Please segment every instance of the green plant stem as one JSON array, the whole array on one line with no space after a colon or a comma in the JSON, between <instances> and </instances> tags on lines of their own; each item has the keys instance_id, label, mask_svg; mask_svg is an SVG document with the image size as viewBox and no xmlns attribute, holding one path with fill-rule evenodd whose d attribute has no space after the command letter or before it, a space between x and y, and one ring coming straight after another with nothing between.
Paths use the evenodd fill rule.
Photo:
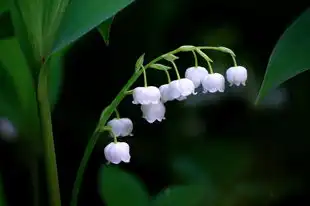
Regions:
<instances>
[{"instance_id":1,"label":"green plant stem","mask_svg":"<svg viewBox=\"0 0 310 206\"><path fill-rule=\"evenodd\" d=\"M182 79L181 78L176 65L172 60L171 62L176 73L178 79Z\"/></svg>"},{"instance_id":2,"label":"green plant stem","mask_svg":"<svg viewBox=\"0 0 310 206\"><path fill-rule=\"evenodd\" d=\"M213 74L213 69L210 61L207 61L209 69L210 69L210 73Z\"/></svg>"},{"instance_id":3,"label":"green plant stem","mask_svg":"<svg viewBox=\"0 0 310 206\"><path fill-rule=\"evenodd\" d=\"M70 201L70 206L77 206L79 192L81 184L83 179L83 175L89 159L96 144L100 135L100 128L103 128L115 109L123 99L126 96L127 92L130 88L143 72L145 70L151 66L149 65L151 65L162 59L163 59L162 55L149 62L144 68L144 69L137 70L131 77L115 98L108 107L104 110L102 114L99 122L96 128L87 145L83 156L79 167L77 172L76 179L73 186L71 202ZM180 52L180 48L176 49L165 54L174 54Z\"/></svg>"},{"instance_id":4,"label":"green plant stem","mask_svg":"<svg viewBox=\"0 0 310 206\"><path fill-rule=\"evenodd\" d=\"M120 119L120 115L116 107L114 110L117 120L118 119Z\"/></svg>"},{"instance_id":5,"label":"green plant stem","mask_svg":"<svg viewBox=\"0 0 310 206\"><path fill-rule=\"evenodd\" d=\"M143 75L144 79L144 87L147 87L148 86L147 82L147 78L145 68L142 66Z\"/></svg>"},{"instance_id":6,"label":"green plant stem","mask_svg":"<svg viewBox=\"0 0 310 206\"><path fill-rule=\"evenodd\" d=\"M33 200L34 206L39 206L40 199L39 188L39 178L38 167L38 163L36 159L34 161L33 159L31 166L30 164L31 169L30 167L31 176L33 191Z\"/></svg>"},{"instance_id":7,"label":"green plant stem","mask_svg":"<svg viewBox=\"0 0 310 206\"><path fill-rule=\"evenodd\" d=\"M47 177L47 183L49 198L49 206L61 206L61 203L59 187L57 169L56 156L55 152L53 135L50 108L48 98L47 70L47 65L43 65L40 71L37 92L40 115L42 135L44 143L45 160Z\"/></svg>"},{"instance_id":8,"label":"green plant stem","mask_svg":"<svg viewBox=\"0 0 310 206\"><path fill-rule=\"evenodd\" d=\"M195 51L193 49L192 52L194 57L195 63L195 67L198 67L198 59Z\"/></svg>"},{"instance_id":9,"label":"green plant stem","mask_svg":"<svg viewBox=\"0 0 310 206\"><path fill-rule=\"evenodd\" d=\"M237 67L238 66L235 58L232 54L231 56L235 67Z\"/></svg>"},{"instance_id":10,"label":"green plant stem","mask_svg":"<svg viewBox=\"0 0 310 206\"><path fill-rule=\"evenodd\" d=\"M170 75L168 70L164 70L166 74L168 82L169 84L171 81Z\"/></svg>"}]
</instances>

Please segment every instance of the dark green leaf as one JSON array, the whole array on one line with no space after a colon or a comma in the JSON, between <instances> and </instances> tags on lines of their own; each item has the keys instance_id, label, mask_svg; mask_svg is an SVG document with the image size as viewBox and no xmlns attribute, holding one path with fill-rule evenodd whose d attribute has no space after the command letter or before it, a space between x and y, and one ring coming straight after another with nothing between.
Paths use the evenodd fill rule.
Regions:
<instances>
[{"instance_id":1,"label":"dark green leaf","mask_svg":"<svg viewBox=\"0 0 310 206\"><path fill-rule=\"evenodd\" d=\"M141 55L136 62L135 67L135 69L136 71L140 69L141 68L142 68L144 61L144 59L145 53Z\"/></svg>"},{"instance_id":2,"label":"dark green leaf","mask_svg":"<svg viewBox=\"0 0 310 206\"><path fill-rule=\"evenodd\" d=\"M57 101L61 90L63 75L63 71L65 56L69 49L70 49L69 45L68 47L52 55L48 63L49 63L49 75L48 73L49 81L49 101L52 108Z\"/></svg>"},{"instance_id":3,"label":"dark green leaf","mask_svg":"<svg viewBox=\"0 0 310 206\"><path fill-rule=\"evenodd\" d=\"M9 4L8 0L0 0L0 16L1 14L1 13L7 11L9 8Z\"/></svg>"},{"instance_id":4,"label":"dark green leaf","mask_svg":"<svg viewBox=\"0 0 310 206\"><path fill-rule=\"evenodd\" d=\"M199 49L196 49L197 53L203 57L206 61L213 62L206 54Z\"/></svg>"},{"instance_id":5,"label":"dark green leaf","mask_svg":"<svg viewBox=\"0 0 310 206\"><path fill-rule=\"evenodd\" d=\"M175 186L167 189L158 194L152 202L151 206L197 206L202 205L203 198L204 196L204 190L202 186L191 185L187 185L185 186Z\"/></svg>"},{"instance_id":6,"label":"dark green leaf","mask_svg":"<svg viewBox=\"0 0 310 206\"><path fill-rule=\"evenodd\" d=\"M276 87L291 78L309 69L310 69L310 60L309 56L310 52L310 9L307 9L284 33L280 38L277 43L270 57L264 79L257 97L256 102L257 103L272 89Z\"/></svg>"},{"instance_id":7,"label":"dark green leaf","mask_svg":"<svg viewBox=\"0 0 310 206\"><path fill-rule=\"evenodd\" d=\"M11 19L9 11L5 11L7 12L0 13L0 39L7 38L14 36L14 30Z\"/></svg>"},{"instance_id":8,"label":"dark green leaf","mask_svg":"<svg viewBox=\"0 0 310 206\"><path fill-rule=\"evenodd\" d=\"M39 122L38 115L36 98L35 87L33 83L31 73L24 56L21 50L18 42L16 38L9 38L11 39L0 40L0 58L1 66L0 75L7 80L0 82L0 94L2 114L9 118L9 119L20 128L17 128L28 135L26 136L33 139L34 138L39 137Z\"/></svg>"},{"instance_id":9,"label":"dark green leaf","mask_svg":"<svg viewBox=\"0 0 310 206\"><path fill-rule=\"evenodd\" d=\"M168 61L174 61L180 58L172 54L167 54L163 56L164 59Z\"/></svg>"},{"instance_id":10,"label":"dark green leaf","mask_svg":"<svg viewBox=\"0 0 310 206\"><path fill-rule=\"evenodd\" d=\"M162 71L167 70L171 69L171 67L160 64L153 64L149 67L159 70L164 70Z\"/></svg>"},{"instance_id":11,"label":"dark green leaf","mask_svg":"<svg viewBox=\"0 0 310 206\"><path fill-rule=\"evenodd\" d=\"M99 31L106 44L109 45L110 32L112 23L114 19L114 16L111 17L99 25L98 28Z\"/></svg>"},{"instance_id":12,"label":"dark green leaf","mask_svg":"<svg viewBox=\"0 0 310 206\"><path fill-rule=\"evenodd\" d=\"M69 0L50 0L38 1L35 3L31 0L13 0L11 8L11 14L16 36L17 36L27 60L34 75L36 75L41 67L44 59L47 59L51 52L56 33L60 24L60 21L63 15L65 9Z\"/></svg>"},{"instance_id":13,"label":"dark green leaf","mask_svg":"<svg viewBox=\"0 0 310 206\"><path fill-rule=\"evenodd\" d=\"M149 202L148 194L144 186L140 181L130 174L125 172L114 166L110 165L111 166L104 166L100 169L99 180L99 192L103 200L107 206L120 206L124 205L129 206L147 206Z\"/></svg>"},{"instance_id":14,"label":"dark green leaf","mask_svg":"<svg viewBox=\"0 0 310 206\"><path fill-rule=\"evenodd\" d=\"M119 11L125 7L134 0L87 0L89 1L81 0L71 0L70 4L68 5L61 23L53 50L54 52L59 50L76 40L92 29L96 27L104 21L115 15Z\"/></svg>"}]
</instances>

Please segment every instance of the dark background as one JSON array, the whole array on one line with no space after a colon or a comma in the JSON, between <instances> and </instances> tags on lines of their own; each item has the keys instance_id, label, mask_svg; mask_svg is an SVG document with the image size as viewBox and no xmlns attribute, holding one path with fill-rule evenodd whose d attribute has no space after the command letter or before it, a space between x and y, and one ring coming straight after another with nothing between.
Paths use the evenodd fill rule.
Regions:
<instances>
[{"instance_id":1,"label":"dark background","mask_svg":"<svg viewBox=\"0 0 310 206\"><path fill-rule=\"evenodd\" d=\"M132 104L130 95L119 106L120 116L132 118L134 124L134 136L124 139L130 144L132 158L130 164L120 164L123 169L136 175L145 183L150 194L154 195L170 185L190 183L198 180L209 187L205 205L230 206L260 206L309 205L309 171L308 167L309 143L309 132L308 127L310 94L307 72L292 79L271 92L264 100L261 105L255 106L254 101L263 78L269 56L278 39L285 30L307 7L306 1L283 2L241 1L163 0L138 0L117 15L111 29L110 46L106 46L99 33L95 30L87 34L74 45L67 55L64 67L64 81L61 94L53 114L56 148L63 205L69 204L73 182L87 142L103 109L110 103L133 73L135 61L144 51L146 63L164 53L183 45L212 46L225 46L232 49L237 55L237 62L247 68L249 76L247 86L238 88L227 88L224 94L201 94L182 102L169 102L166 106L166 120L161 123L148 124L143 118L139 106ZM20 205L23 198L23 205L31 205L31 189L29 175L23 167L7 158L7 168L3 174L4 184L9 205ZM103 152L104 147L110 140L107 135L102 135L89 163L80 195L80 205L103 205L98 193L97 177L100 166L106 162ZM214 60L213 69L223 74L232 63L231 58L225 54L209 52L210 57ZM182 76L188 67L193 66L194 60L190 53L182 53L177 63ZM164 72L148 70L148 82L158 86L167 82ZM44 188L44 172L42 163L42 188ZM135 85L143 85L143 77ZM200 65L207 67L206 63L200 59ZM47 198L42 191L42 202ZM8 144L7 148L14 147Z\"/></svg>"}]
</instances>

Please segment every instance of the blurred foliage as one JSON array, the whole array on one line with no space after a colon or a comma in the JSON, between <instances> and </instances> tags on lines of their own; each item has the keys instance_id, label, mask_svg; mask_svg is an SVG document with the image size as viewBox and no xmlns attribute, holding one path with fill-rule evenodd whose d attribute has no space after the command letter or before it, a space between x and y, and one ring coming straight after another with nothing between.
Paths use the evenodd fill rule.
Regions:
<instances>
[{"instance_id":1,"label":"blurred foliage","mask_svg":"<svg viewBox=\"0 0 310 206\"><path fill-rule=\"evenodd\" d=\"M150 195L166 194L164 189L176 185L198 184L204 188L204 205L231 206L252 206L261 205L276 206L293 205L297 206L307 204L309 195L309 172L307 160L309 153L309 137L308 123L310 95L307 91L309 84L309 71L282 84L281 88L270 91L260 105L254 107L253 103L263 78L268 59L279 38L286 29L306 8L307 4L301 1L297 1L272 5L258 1L252 2L225 2L189 0L138 0L117 15L113 22L108 48L97 29L93 30L75 43L65 56L63 78L59 100L55 106L53 116L55 140L63 205L68 205L75 174L87 142L103 109L109 104L134 71L136 60L145 52L144 62L148 62L160 54L185 44L219 46L226 46L236 52L238 64L248 67L249 77L247 88L228 88L224 94L208 95L198 95L183 102L168 102L167 107L166 120L160 124L149 124L142 118L140 108L131 104L131 97L126 98L120 106L119 110L122 116L131 118L134 123L134 137L123 138L131 145L132 160L130 164L119 165L121 169L135 175L145 184ZM14 157L15 145L0 141L3 154L1 158L4 184L9 205L19 205L21 195L31 197L29 175ZM98 191L98 172L104 161L103 147L111 140L103 134L89 164L81 192L80 205L103 205ZM222 73L232 64L230 57L221 53L211 52L207 54L214 60L213 69ZM163 72L149 70L148 75L149 84L159 85L165 83L166 78ZM181 54L177 62L182 76L186 68L194 64L191 54ZM45 191L42 191L41 200L46 199ZM295 58L298 53L288 50ZM136 85L143 85L142 78ZM79 14L83 21L86 15ZM40 177L44 188L44 177ZM5 21L0 17L0 25ZM31 202L29 197L23 202ZM300 45L293 43L292 47Z\"/></svg>"}]
</instances>

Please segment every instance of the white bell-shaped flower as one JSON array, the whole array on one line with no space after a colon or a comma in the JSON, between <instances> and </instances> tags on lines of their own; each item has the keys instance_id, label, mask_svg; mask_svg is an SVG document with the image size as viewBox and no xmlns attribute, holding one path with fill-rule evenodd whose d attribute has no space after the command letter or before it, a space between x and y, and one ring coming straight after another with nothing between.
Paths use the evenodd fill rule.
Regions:
<instances>
[{"instance_id":1,"label":"white bell-shaped flower","mask_svg":"<svg viewBox=\"0 0 310 206\"><path fill-rule=\"evenodd\" d=\"M104 154L106 159L110 162L114 164L118 164L122 161L126 163L130 162L130 157L131 159L130 153L130 149L128 144L124 142L111 142L111 143L107 145L104 149Z\"/></svg>"},{"instance_id":2,"label":"white bell-shaped flower","mask_svg":"<svg viewBox=\"0 0 310 206\"><path fill-rule=\"evenodd\" d=\"M182 79L172 81L169 85L170 89L170 94L171 98L175 99L182 100L186 99L186 97L192 94L196 95L197 94L195 91L195 87L194 83L190 80L186 78L182 78Z\"/></svg>"},{"instance_id":3,"label":"white bell-shaped flower","mask_svg":"<svg viewBox=\"0 0 310 206\"><path fill-rule=\"evenodd\" d=\"M128 118L115 118L111 120L106 124L112 128L112 131L115 137L117 137L122 136L120 137L130 136L132 135L133 125L132 121Z\"/></svg>"},{"instance_id":4,"label":"white bell-shaped flower","mask_svg":"<svg viewBox=\"0 0 310 206\"><path fill-rule=\"evenodd\" d=\"M207 69L203 67L198 66L196 67L191 67L186 70L185 75L186 78L191 80L194 84L196 89L198 87L199 87L201 83L204 78L204 77L208 75L208 73Z\"/></svg>"},{"instance_id":5,"label":"white bell-shaped flower","mask_svg":"<svg viewBox=\"0 0 310 206\"><path fill-rule=\"evenodd\" d=\"M165 119L165 115L166 109L163 103L161 102L160 102L157 104L141 105L141 109L143 114L143 118L147 120L150 123L152 123L156 121L156 120L160 122Z\"/></svg>"},{"instance_id":6,"label":"white bell-shaped flower","mask_svg":"<svg viewBox=\"0 0 310 206\"><path fill-rule=\"evenodd\" d=\"M173 99L173 97L171 95L170 88L169 84L163 84L165 85L161 85L159 88L161 95L161 101L164 103L168 101L174 100Z\"/></svg>"},{"instance_id":7,"label":"white bell-shaped flower","mask_svg":"<svg viewBox=\"0 0 310 206\"><path fill-rule=\"evenodd\" d=\"M241 66L237 66L233 67L230 67L228 70L227 68L226 75L227 80L230 84L231 87L233 85L240 86L241 83L244 87L245 86L247 78L247 69Z\"/></svg>"},{"instance_id":8,"label":"white bell-shaped flower","mask_svg":"<svg viewBox=\"0 0 310 206\"><path fill-rule=\"evenodd\" d=\"M10 141L15 140L18 134L17 129L9 119L5 118L0 118L0 136L4 139L8 141Z\"/></svg>"},{"instance_id":9,"label":"white bell-shaped flower","mask_svg":"<svg viewBox=\"0 0 310 206\"><path fill-rule=\"evenodd\" d=\"M141 105L150 104L157 104L160 100L161 95L159 90L157 87L153 86L149 86L147 87L138 87L133 90L133 104L143 104Z\"/></svg>"},{"instance_id":10,"label":"white bell-shaped flower","mask_svg":"<svg viewBox=\"0 0 310 206\"><path fill-rule=\"evenodd\" d=\"M202 82L203 90L204 88L203 93L208 93L206 92L214 93L218 91L219 92L224 92L225 88L225 80L224 76L218 73L214 73L207 75L203 80Z\"/></svg>"}]
</instances>

